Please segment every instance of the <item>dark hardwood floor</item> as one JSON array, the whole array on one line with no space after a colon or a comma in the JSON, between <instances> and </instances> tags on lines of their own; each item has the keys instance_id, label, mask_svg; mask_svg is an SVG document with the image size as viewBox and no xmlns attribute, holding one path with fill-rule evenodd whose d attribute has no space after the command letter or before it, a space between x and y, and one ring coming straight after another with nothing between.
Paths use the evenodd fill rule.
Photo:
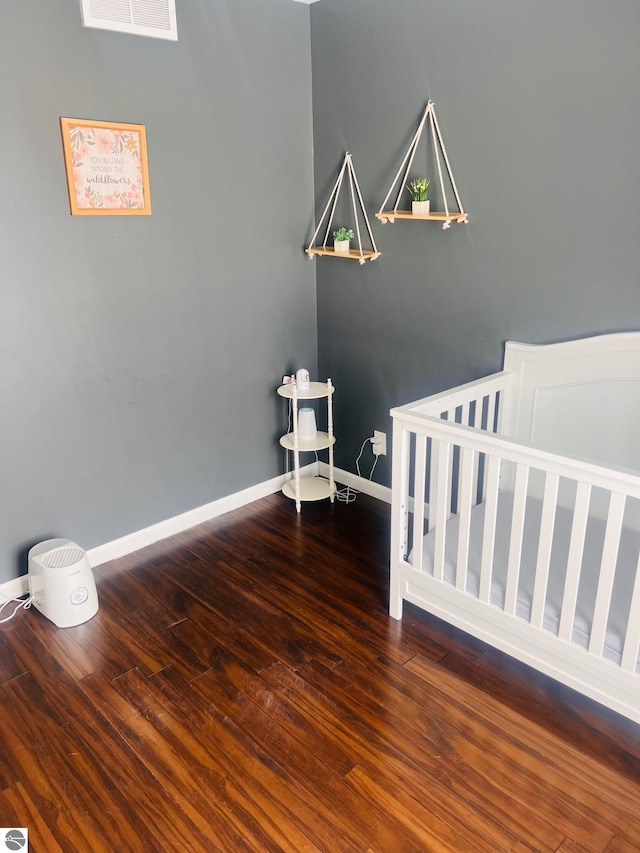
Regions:
<instances>
[{"instance_id":1,"label":"dark hardwood floor","mask_svg":"<svg viewBox=\"0 0 640 853\"><path fill-rule=\"evenodd\" d=\"M532 853L638 853L640 849L640 728L407 605L401 624L387 617L388 506L361 494L353 504L305 504L299 517L290 501L277 494L95 570L101 607L91 622L60 630L36 611L22 612L0 630L0 825L29 827L31 853L118 851L274 851L338 853Z\"/></svg>"}]
</instances>

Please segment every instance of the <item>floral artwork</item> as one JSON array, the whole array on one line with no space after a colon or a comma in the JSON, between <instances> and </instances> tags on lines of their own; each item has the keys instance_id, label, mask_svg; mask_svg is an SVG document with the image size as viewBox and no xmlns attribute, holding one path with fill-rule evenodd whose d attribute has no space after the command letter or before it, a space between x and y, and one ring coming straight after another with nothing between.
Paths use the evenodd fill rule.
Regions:
<instances>
[{"instance_id":1,"label":"floral artwork","mask_svg":"<svg viewBox=\"0 0 640 853\"><path fill-rule=\"evenodd\" d=\"M72 214L150 214L150 207L144 126L61 118L71 210Z\"/></svg>"}]
</instances>

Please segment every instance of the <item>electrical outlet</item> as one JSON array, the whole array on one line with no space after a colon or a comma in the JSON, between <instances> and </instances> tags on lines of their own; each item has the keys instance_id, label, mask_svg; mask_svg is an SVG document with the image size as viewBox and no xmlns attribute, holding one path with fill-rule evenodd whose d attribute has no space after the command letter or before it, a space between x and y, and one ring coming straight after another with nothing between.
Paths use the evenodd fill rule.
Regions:
<instances>
[{"instance_id":1,"label":"electrical outlet","mask_svg":"<svg viewBox=\"0 0 640 853\"><path fill-rule=\"evenodd\" d=\"M373 451L374 455L386 455L387 452L386 447L386 433L376 430L375 429L372 440Z\"/></svg>"}]
</instances>

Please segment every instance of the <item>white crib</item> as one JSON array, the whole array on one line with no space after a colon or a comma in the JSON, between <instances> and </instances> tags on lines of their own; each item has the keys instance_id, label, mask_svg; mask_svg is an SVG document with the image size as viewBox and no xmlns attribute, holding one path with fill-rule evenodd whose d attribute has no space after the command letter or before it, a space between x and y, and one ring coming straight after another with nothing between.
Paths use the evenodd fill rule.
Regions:
<instances>
[{"instance_id":1,"label":"white crib","mask_svg":"<svg viewBox=\"0 0 640 853\"><path fill-rule=\"evenodd\" d=\"M564 343L537 346L508 342L502 372L392 410L393 436L392 524L390 572L390 615L400 620L405 599L640 724L640 383L640 332L598 336Z\"/></svg>"}]
</instances>

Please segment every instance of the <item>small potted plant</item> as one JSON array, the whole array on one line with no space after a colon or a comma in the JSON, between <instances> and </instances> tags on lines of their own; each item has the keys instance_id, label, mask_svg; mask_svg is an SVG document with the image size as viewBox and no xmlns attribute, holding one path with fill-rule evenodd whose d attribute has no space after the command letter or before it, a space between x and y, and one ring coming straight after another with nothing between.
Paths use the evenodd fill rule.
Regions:
<instances>
[{"instance_id":1,"label":"small potted plant","mask_svg":"<svg viewBox=\"0 0 640 853\"><path fill-rule=\"evenodd\" d=\"M430 201L426 198L430 184L430 179L420 177L413 180L406 186L412 197L412 213L424 215L430 213Z\"/></svg>"},{"instance_id":2,"label":"small potted plant","mask_svg":"<svg viewBox=\"0 0 640 853\"><path fill-rule=\"evenodd\" d=\"M334 246L334 251L338 253L349 253L349 241L354 237L354 233L352 229L349 229L342 227L333 232Z\"/></svg>"}]
</instances>

